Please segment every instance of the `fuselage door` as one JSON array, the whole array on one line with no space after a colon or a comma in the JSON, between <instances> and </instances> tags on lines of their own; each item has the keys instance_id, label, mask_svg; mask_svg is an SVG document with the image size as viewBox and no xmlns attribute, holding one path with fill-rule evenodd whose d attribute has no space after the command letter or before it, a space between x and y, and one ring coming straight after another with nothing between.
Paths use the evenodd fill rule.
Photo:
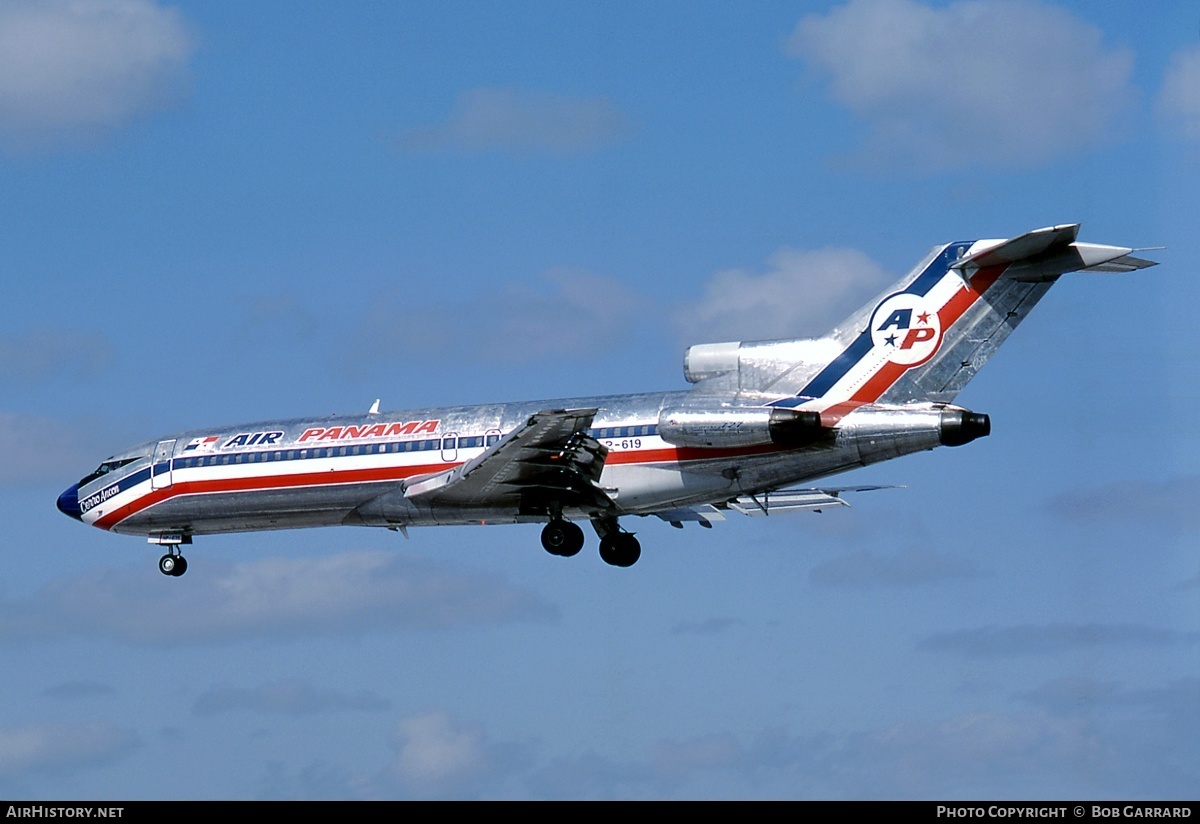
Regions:
<instances>
[{"instance_id":1,"label":"fuselage door","mask_svg":"<svg viewBox=\"0 0 1200 824\"><path fill-rule=\"evenodd\" d=\"M169 488L172 484L172 457L176 443L175 439L160 441L155 450L151 472L151 489Z\"/></svg>"},{"instance_id":2,"label":"fuselage door","mask_svg":"<svg viewBox=\"0 0 1200 824\"><path fill-rule=\"evenodd\" d=\"M457 435L453 432L449 432L444 435L441 442L441 457L444 462L451 462L457 460L458 442Z\"/></svg>"}]
</instances>

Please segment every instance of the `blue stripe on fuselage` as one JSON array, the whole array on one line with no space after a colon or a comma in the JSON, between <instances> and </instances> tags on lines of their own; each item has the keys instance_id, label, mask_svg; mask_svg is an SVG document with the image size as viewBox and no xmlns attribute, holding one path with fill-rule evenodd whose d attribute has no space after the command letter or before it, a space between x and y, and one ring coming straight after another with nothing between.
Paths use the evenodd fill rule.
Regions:
<instances>
[{"instance_id":1,"label":"blue stripe on fuselage","mask_svg":"<svg viewBox=\"0 0 1200 824\"><path fill-rule=\"evenodd\" d=\"M335 458L359 458L377 454L437 451L443 447L444 436L432 439L357 443L340 446L301 446L294 444L279 449L230 452L207 452L200 454L187 454L162 461L107 484L97 493L104 499L149 480L153 471L154 476L161 476L172 470L188 469L209 466L230 466L248 463L268 463ZM658 424L642 424L629 426L594 428L587 431L591 436L600 439L657 436ZM456 448L467 449L484 447L484 436L458 436ZM352 447L371 447L388 446L383 452L366 452L345 455L333 454L340 448L348 450ZM406 447L398 450L390 448L398 445Z\"/></svg>"}]
</instances>

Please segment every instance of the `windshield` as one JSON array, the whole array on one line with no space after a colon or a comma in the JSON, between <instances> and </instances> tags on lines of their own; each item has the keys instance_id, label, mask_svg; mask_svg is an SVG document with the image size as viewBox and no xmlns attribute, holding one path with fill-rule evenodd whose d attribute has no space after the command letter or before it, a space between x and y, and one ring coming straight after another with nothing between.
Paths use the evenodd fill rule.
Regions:
<instances>
[{"instance_id":1,"label":"windshield","mask_svg":"<svg viewBox=\"0 0 1200 824\"><path fill-rule=\"evenodd\" d=\"M94 471L79 481L78 487L82 487L93 481L122 467L138 459L136 458L125 458L127 459L113 460L104 462Z\"/></svg>"}]
</instances>

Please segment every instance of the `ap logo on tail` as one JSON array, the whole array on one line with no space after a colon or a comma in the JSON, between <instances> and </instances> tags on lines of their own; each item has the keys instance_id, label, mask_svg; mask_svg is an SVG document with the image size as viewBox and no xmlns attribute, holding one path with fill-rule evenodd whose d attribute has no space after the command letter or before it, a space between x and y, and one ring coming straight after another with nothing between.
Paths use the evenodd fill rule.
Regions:
<instances>
[{"instance_id":1,"label":"ap logo on tail","mask_svg":"<svg viewBox=\"0 0 1200 824\"><path fill-rule=\"evenodd\" d=\"M901 293L888 297L876 308L871 321L872 339L875 347L883 352L890 362L907 366L914 366L926 362L935 354L941 344L942 336L941 324L936 310L924 297L908 293Z\"/></svg>"}]
</instances>

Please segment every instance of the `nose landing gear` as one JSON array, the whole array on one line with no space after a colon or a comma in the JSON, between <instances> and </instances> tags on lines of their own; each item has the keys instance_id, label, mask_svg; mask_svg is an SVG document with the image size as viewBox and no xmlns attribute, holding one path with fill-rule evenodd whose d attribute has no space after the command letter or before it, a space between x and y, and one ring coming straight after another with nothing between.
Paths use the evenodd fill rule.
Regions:
<instances>
[{"instance_id":1,"label":"nose landing gear","mask_svg":"<svg viewBox=\"0 0 1200 824\"><path fill-rule=\"evenodd\" d=\"M179 577L185 573L187 568L187 561L182 555L169 553L162 556L159 560L159 570L165 575L175 577Z\"/></svg>"},{"instance_id":2,"label":"nose landing gear","mask_svg":"<svg viewBox=\"0 0 1200 824\"><path fill-rule=\"evenodd\" d=\"M159 559L158 566L161 573L171 577L179 577L185 573L188 565L179 548L182 544L192 544L191 536L179 533L162 533L154 535L150 535L148 539L149 543L166 547L168 552Z\"/></svg>"}]
</instances>

